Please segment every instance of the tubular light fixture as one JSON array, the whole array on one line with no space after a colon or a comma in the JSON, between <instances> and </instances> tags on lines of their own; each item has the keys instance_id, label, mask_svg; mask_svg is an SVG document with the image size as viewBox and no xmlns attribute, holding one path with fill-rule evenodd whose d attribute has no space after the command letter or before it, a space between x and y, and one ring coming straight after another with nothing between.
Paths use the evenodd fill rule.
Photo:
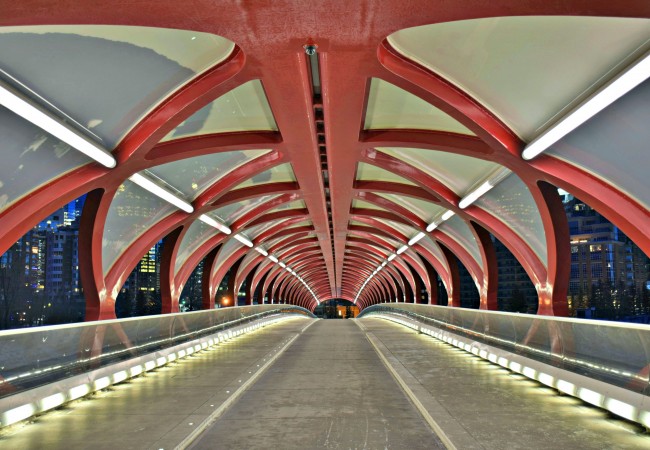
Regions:
<instances>
[{"instance_id":1,"label":"tubular light fixture","mask_svg":"<svg viewBox=\"0 0 650 450\"><path fill-rule=\"evenodd\" d=\"M477 188L461 199L459 203L459 208L463 209L469 206L486 193L494 187L489 180L483 183Z\"/></svg>"},{"instance_id":2,"label":"tubular light fixture","mask_svg":"<svg viewBox=\"0 0 650 450\"><path fill-rule=\"evenodd\" d=\"M269 255L268 257L272 262L277 263L278 263L279 260L273 255Z\"/></svg>"},{"instance_id":3,"label":"tubular light fixture","mask_svg":"<svg viewBox=\"0 0 650 450\"><path fill-rule=\"evenodd\" d=\"M251 248L253 247L253 243L249 240L243 236L239 234L235 234L233 237L238 241L248 247Z\"/></svg>"},{"instance_id":4,"label":"tubular light fixture","mask_svg":"<svg viewBox=\"0 0 650 450\"><path fill-rule=\"evenodd\" d=\"M448 220L449 219L455 215L455 212L448 210L441 216L441 220L444 221Z\"/></svg>"},{"instance_id":5,"label":"tubular light fixture","mask_svg":"<svg viewBox=\"0 0 650 450\"><path fill-rule=\"evenodd\" d=\"M164 189L139 173L135 173L129 177L129 180L148 191L173 205L186 212L189 213L195 211L192 205Z\"/></svg>"},{"instance_id":6,"label":"tubular light fixture","mask_svg":"<svg viewBox=\"0 0 650 450\"><path fill-rule=\"evenodd\" d=\"M381 265L381 267L385 267L387 265L387 261L383 261Z\"/></svg>"},{"instance_id":7,"label":"tubular light fixture","mask_svg":"<svg viewBox=\"0 0 650 450\"><path fill-rule=\"evenodd\" d=\"M397 255L399 255L403 253L408 249L408 245L404 245L401 247L396 251Z\"/></svg>"},{"instance_id":8,"label":"tubular light fixture","mask_svg":"<svg viewBox=\"0 0 650 450\"><path fill-rule=\"evenodd\" d=\"M390 255L387 259L388 263L389 262L396 258L397 255L393 253L393 254Z\"/></svg>"},{"instance_id":9,"label":"tubular light fixture","mask_svg":"<svg viewBox=\"0 0 650 450\"><path fill-rule=\"evenodd\" d=\"M523 159L530 160L546 150L552 145L588 120L650 77L650 53L646 55L630 67L607 85L569 113L561 120L548 130L528 144L521 155Z\"/></svg>"},{"instance_id":10,"label":"tubular light fixture","mask_svg":"<svg viewBox=\"0 0 650 450\"><path fill-rule=\"evenodd\" d=\"M8 109L50 134L71 146L106 167L111 168L115 167L117 163L114 157L107 151L83 136L67 125L56 119L27 98L4 84L0 84L0 103Z\"/></svg>"},{"instance_id":11,"label":"tubular light fixture","mask_svg":"<svg viewBox=\"0 0 650 450\"><path fill-rule=\"evenodd\" d=\"M512 173L508 168L501 168L489 177L490 178L480 185L474 190L460 200L459 207L463 209L469 206L486 193L502 181Z\"/></svg>"},{"instance_id":12,"label":"tubular light fixture","mask_svg":"<svg viewBox=\"0 0 650 450\"><path fill-rule=\"evenodd\" d=\"M419 233L408 241L408 245L411 246L413 245L423 238L426 235L422 232L419 232Z\"/></svg>"},{"instance_id":13,"label":"tubular light fixture","mask_svg":"<svg viewBox=\"0 0 650 450\"><path fill-rule=\"evenodd\" d=\"M280 267L285 268L287 267L285 263L281 262L278 263Z\"/></svg>"},{"instance_id":14,"label":"tubular light fixture","mask_svg":"<svg viewBox=\"0 0 650 450\"><path fill-rule=\"evenodd\" d=\"M263 248L259 247L255 247L255 251L256 251L262 255L264 256L268 256L268 252L266 252Z\"/></svg>"},{"instance_id":15,"label":"tubular light fixture","mask_svg":"<svg viewBox=\"0 0 650 450\"><path fill-rule=\"evenodd\" d=\"M433 222L427 226L426 229L427 232L431 232L439 225L434 222Z\"/></svg>"},{"instance_id":16,"label":"tubular light fixture","mask_svg":"<svg viewBox=\"0 0 650 450\"><path fill-rule=\"evenodd\" d=\"M231 232L230 228L229 228L223 224L204 214L199 217L201 221L215 228L225 234L231 234Z\"/></svg>"}]
</instances>

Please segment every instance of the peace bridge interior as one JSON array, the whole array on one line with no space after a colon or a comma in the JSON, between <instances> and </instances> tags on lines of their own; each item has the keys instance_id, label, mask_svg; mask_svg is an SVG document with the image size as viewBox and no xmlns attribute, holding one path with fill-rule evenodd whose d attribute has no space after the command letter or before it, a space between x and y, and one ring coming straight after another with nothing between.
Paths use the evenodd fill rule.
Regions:
<instances>
[{"instance_id":1,"label":"peace bridge interior","mask_svg":"<svg viewBox=\"0 0 650 450\"><path fill-rule=\"evenodd\" d=\"M372 361L375 366L340 368L363 380L378 377L398 395L367 407L381 410L399 404L414 410L394 423L422 423L417 434L385 433L393 448L505 448L479 432L486 423L464 424L443 400L448 393L434 392L406 349L418 350L421 360L449 362L434 369L442 371L485 364L485 380L507 375L514 393L526 382L579 399L573 406L589 417L588 403L624 419L627 437L600 428L578 439L585 448L597 448L614 435L622 449L649 445L633 422L650 428L650 327L566 318L571 236L558 187L598 210L650 256L650 188L648 159L650 136L650 9L645 2L464 2L432 4L428 2L280 2L264 5L194 2L195 11L178 2L160 2L145 14L140 4L62 5L55 10L27 1L4 5L0 25L0 254L57 209L85 194L78 235L79 272L86 304L85 323L0 332L0 421L6 427L96 392L125 391L124 381L146 391L143 373L166 379L215 353L213 364L239 361L242 373L221 374L230 397L211 400L214 410L179 414L178 422L134 446L204 446L222 440L235 447L293 444L287 433L228 442L223 430L257 392L263 404L266 385L285 367L333 346L339 358ZM150 248L163 241L159 274L163 314L144 318L116 319L115 303L124 282ZM537 293L537 315L497 312L498 273L495 240L504 245L523 267ZM307 447L359 446L356 428L331 419ZM320 303L335 299L351 300L362 312L354 321L314 321L312 312ZM179 298L198 264L203 268L200 312L180 313ZM9 444L33 446L39 422L65 420L54 413L0 437ZM461 308L460 270L468 272L480 296L479 310ZM231 299L245 286L243 303L215 309L218 288L227 273ZM287 389L324 382L306 370L286 376ZM256 423L258 430L273 428L267 416ZM508 429L509 421L494 421L491 430ZM531 446L543 447L550 430ZM371 413L353 410L351 421ZM61 435L51 445L71 444ZM178 428L191 416L189 429Z\"/></svg>"}]
</instances>

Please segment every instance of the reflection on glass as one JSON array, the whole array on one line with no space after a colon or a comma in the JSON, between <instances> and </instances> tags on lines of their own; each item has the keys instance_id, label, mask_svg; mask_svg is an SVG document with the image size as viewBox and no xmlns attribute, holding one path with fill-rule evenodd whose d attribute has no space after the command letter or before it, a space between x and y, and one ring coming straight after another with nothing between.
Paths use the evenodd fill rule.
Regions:
<instances>
[{"instance_id":1,"label":"reflection on glass","mask_svg":"<svg viewBox=\"0 0 650 450\"><path fill-rule=\"evenodd\" d=\"M66 173L91 161L89 158L0 105L0 128L2 159L0 166L0 211L4 209L23 196L52 180Z\"/></svg>"},{"instance_id":2,"label":"reflection on glass","mask_svg":"<svg viewBox=\"0 0 650 450\"><path fill-rule=\"evenodd\" d=\"M377 78L372 78L365 120L365 129L413 129L436 130L465 134L473 134L470 130L450 116L418 97L392 84Z\"/></svg>"},{"instance_id":3,"label":"reflection on glass","mask_svg":"<svg viewBox=\"0 0 650 450\"><path fill-rule=\"evenodd\" d=\"M163 141L196 135L229 132L261 130L266 131L277 131L277 127L265 94L261 84L259 80L253 80L242 85L225 94L195 113L166 136Z\"/></svg>"},{"instance_id":4,"label":"reflection on glass","mask_svg":"<svg viewBox=\"0 0 650 450\"><path fill-rule=\"evenodd\" d=\"M109 208L106 220L102 244L102 263L105 275L118 257L140 236L158 222L177 210L175 207L131 182L126 180L118 189Z\"/></svg>"},{"instance_id":5,"label":"reflection on glass","mask_svg":"<svg viewBox=\"0 0 650 450\"><path fill-rule=\"evenodd\" d=\"M270 152L270 150L243 150L239 151L224 152L184 159L150 168L146 170L159 178L161 183L172 187L190 201L194 200L206 189L240 166L254 159Z\"/></svg>"},{"instance_id":6,"label":"reflection on glass","mask_svg":"<svg viewBox=\"0 0 650 450\"><path fill-rule=\"evenodd\" d=\"M200 73L224 60L232 52L234 45L231 41L214 35L192 31L142 27L91 25L67 25L45 26L0 27L0 69L9 77L14 78L68 116L107 148L112 149L135 124L163 99Z\"/></svg>"}]
</instances>

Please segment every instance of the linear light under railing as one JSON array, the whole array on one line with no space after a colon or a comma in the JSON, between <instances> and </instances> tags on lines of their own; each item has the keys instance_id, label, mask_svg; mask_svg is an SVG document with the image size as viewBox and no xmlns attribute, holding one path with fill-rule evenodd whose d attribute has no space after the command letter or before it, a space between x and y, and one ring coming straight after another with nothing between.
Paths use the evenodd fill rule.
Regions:
<instances>
[{"instance_id":1,"label":"linear light under railing","mask_svg":"<svg viewBox=\"0 0 650 450\"><path fill-rule=\"evenodd\" d=\"M204 214L199 217L201 221L215 228L225 234L231 234L231 232L230 228L229 228L223 224Z\"/></svg>"},{"instance_id":2,"label":"linear light under railing","mask_svg":"<svg viewBox=\"0 0 650 450\"><path fill-rule=\"evenodd\" d=\"M529 160L534 158L575 129L650 77L650 53L639 60L611 82L561 119L561 120L526 146L522 154L522 159Z\"/></svg>"},{"instance_id":3,"label":"linear light under railing","mask_svg":"<svg viewBox=\"0 0 650 450\"><path fill-rule=\"evenodd\" d=\"M0 104L48 133L52 135L106 167L109 168L114 168L117 163L113 155L95 143L86 138L64 123L54 117L25 97L5 84L0 84Z\"/></svg>"},{"instance_id":4,"label":"linear light under railing","mask_svg":"<svg viewBox=\"0 0 650 450\"><path fill-rule=\"evenodd\" d=\"M248 247L251 248L253 247L253 243L249 240L243 236L239 234L235 234L233 237L238 241Z\"/></svg>"},{"instance_id":5,"label":"linear light under railing","mask_svg":"<svg viewBox=\"0 0 650 450\"><path fill-rule=\"evenodd\" d=\"M139 186L155 195L171 204L188 213L194 212L193 206L189 203L166 190L153 182L139 173L135 173L128 178L130 180Z\"/></svg>"}]
</instances>

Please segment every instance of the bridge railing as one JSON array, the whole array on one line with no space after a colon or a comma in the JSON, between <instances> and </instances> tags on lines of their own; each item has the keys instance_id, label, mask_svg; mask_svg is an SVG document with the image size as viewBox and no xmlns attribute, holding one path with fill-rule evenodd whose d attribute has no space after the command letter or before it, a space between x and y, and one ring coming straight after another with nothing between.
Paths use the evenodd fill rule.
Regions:
<instances>
[{"instance_id":1,"label":"bridge railing","mask_svg":"<svg viewBox=\"0 0 650 450\"><path fill-rule=\"evenodd\" d=\"M314 317L310 311L293 305L273 304L226 308L212 310L121 319L0 331L0 399L118 363L147 355L188 342L274 315L285 313L302 314Z\"/></svg>"},{"instance_id":2,"label":"bridge railing","mask_svg":"<svg viewBox=\"0 0 650 450\"><path fill-rule=\"evenodd\" d=\"M401 314L422 323L463 337L470 341L484 344L558 368L646 396L650 395L650 326L637 324L533 315L437 306L399 303L385 303L364 309L359 317L385 312ZM650 398L643 401L650 407ZM577 392L567 392L580 397ZM556 379L552 387L558 387ZM572 383L566 383L568 390ZM516 368L521 365L514 362Z\"/></svg>"}]
</instances>

